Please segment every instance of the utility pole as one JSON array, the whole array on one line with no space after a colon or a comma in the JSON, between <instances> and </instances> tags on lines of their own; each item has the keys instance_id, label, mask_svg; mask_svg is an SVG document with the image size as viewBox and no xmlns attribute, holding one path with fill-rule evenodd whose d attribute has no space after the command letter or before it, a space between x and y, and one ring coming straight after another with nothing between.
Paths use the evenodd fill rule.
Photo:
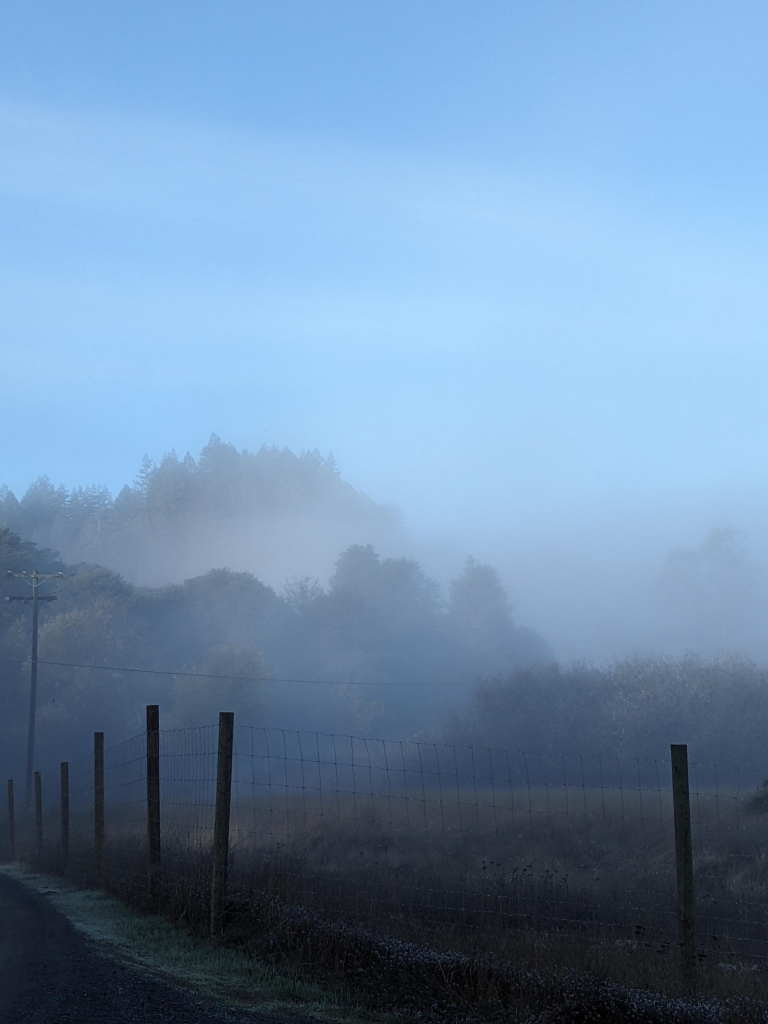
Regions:
<instances>
[{"instance_id":1,"label":"utility pole","mask_svg":"<svg viewBox=\"0 0 768 1024\"><path fill-rule=\"evenodd\" d=\"M32 588L31 595L6 596L6 602L19 601L32 605L33 614L32 627L32 646L30 684L30 698L28 732L25 795L25 808L29 809L31 803L33 772L37 682L39 602L50 602L56 600L56 595L39 595L38 591L41 584L49 580L63 578L63 573L44 575L34 570L31 574L25 571L18 573L9 570L6 576L25 580Z\"/></svg>"}]
</instances>

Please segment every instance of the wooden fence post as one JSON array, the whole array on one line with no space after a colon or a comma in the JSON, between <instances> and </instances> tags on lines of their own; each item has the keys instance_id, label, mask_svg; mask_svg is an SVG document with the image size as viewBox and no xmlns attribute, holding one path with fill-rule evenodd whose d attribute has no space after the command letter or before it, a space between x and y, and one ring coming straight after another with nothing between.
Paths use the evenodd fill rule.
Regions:
<instances>
[{"instance_id":1,"label":"wooden fence post","mask_svg":"<svg viewBox=\"0 0 768 1024\"><path fill-rule=\"evenodd\" d=\"M229 840L234 714L230 712L221 712L219 716L216 797L213 846L213 864L210 927L211 934L215 935L221 933L225 905Z\"/></svg>"},{"instance_id":2,"label":"wooden fence post","mask_svg":"<svg viewBox=\"0 0 768 1024\"><path fill-rule=\"evenodd\" d=\"M8 822L8 834L9 856L11 861L16 861L15 824L14 787L12 778L7 781L7 800Z\"/></svg>"},{"instance_id":3,"label":"wooden fence post","mask_svg":"<svg viewBox=\"0 0 768 1024\"><path fill-rule=\"evenodd\" d=\"M159 881L161 850L160 839L160 786L159 705L147 705L146 710L146 741L147 821L148 853L148 896L151 907L156 908L159 895Z\"/></svg>"},{"instance_id":4,"label":"wooden fence post","mask_svg":"<svg viewBox=\"0 0 768 1024\"><path fill-rule=\"evenodd\" d=\"M35 813L35 850L36 858L40 858L42 854L43 836L42 807L41 776L39 771L34 771L34 791Z\"/></svg>"},{"instance_id":5,"label":"wooden fence post","mask_svg":"<svg viewBox=\"0 0 768 1024\"><path fill-rule=\"evenodd\" d=\"M99 887L102 881L104 856L104 732L94 732L94 883L95 887Z\"/></svg>"},{"instance_id":6,"label":"wooden fence post","mask_svg":"<svg viewBox=\"0 0 768 1024\"><path fill-rule=\"evenodd\" d=\"M677 884L678 902L679 938L682 961L686 971L691 971L695 963L694 901L691 823L687 744L672 744L671 751Z\"/></svg>"},{"instance_id":7,"label":"wooden fence post","mask_svg":"<svg viewBox=\"0 0 768 1024\"><path fill-rule=\"evenodd\" d=\"M69 789L68 762L60 762L60 800L61 822L61 846L62 870L65 874L68 866L69 854Z\"/></svg>"}]
</instances>

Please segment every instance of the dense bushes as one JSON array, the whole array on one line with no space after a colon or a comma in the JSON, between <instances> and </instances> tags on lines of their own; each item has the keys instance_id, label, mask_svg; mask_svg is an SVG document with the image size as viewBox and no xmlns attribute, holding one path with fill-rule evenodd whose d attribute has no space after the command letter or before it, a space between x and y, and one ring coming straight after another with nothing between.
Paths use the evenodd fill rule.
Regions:
<instances>
[{"instance_id":1,"label":"dense bushes","mask_svg":"<svg viewBox=\"0 0 768 1024\"><path fill-rule=\"evenodd\" d=\"M483 680L474 690L467 707L452 711L443 729L444 738L454 741L549 753L590 753L644 757L667 756L670 742L687 742L693 760L768 767L765 724L768 719L768 669L737 658L708 662L691 655L679 658L629 658L600 668L582 662L565 667L555 664L515 668L510 672Z\"/></svg>"}]
</instances>

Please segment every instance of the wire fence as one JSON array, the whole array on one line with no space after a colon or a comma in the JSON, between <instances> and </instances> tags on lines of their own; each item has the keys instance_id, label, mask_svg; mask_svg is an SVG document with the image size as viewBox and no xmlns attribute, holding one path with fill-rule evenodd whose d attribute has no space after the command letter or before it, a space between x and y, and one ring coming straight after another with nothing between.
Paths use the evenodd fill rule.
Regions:
<instances>
[{"instance_id":1,"label":"wire fence","mask_svg":"<svg viewBox=\"0 0 768 1024\"><path fill-rule=\"evenodd\" d=\"M236 726L234 731L226 857L229 893L273 894L289 905L387 931L410 921L481 930L503 927L582 937L589 941L672 950L678 946L679 919L672 781L669 760L540 755L493 749ZM696 938L698 954L727 962L755 962L768 958L768 803L759 773L692 762L689 767ZM148 776L147 734L104 748L102 834L99 822L97 764L93 754L69 763L68 852L65 848L56 781L43 779L42 844L30 816L16 809L15 856L44 863L86 884L103 883L116 892L135 892L147 882ZM181 906L188 892L208 893L215 873L217 782L222 770L217 727L159 731L160 824L161 836L158 881L161 898Z\"/></svg>"}]
</instances>

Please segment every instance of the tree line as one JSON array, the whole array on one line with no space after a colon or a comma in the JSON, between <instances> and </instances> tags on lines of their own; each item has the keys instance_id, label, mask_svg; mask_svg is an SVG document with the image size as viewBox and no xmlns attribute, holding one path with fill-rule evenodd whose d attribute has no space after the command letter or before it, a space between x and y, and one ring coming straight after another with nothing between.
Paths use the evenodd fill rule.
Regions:
<instances>
[{"instance_id":1,"label":"tree line","mask_svg":"<svg viewBox=\"0 0 768 1024\"><path fill-rule=\"evenodd\" d=\"M444 741L552 755L602 755L608 765L611 758L659 758L665 787L670 743L687 743L692 761L729 770L735 765L753 770L744 779L768 778L768 758L765 741L765 724L768 719L768 668L736 655L707 660L691 653L675 657L631 656L600 666L583 662L561 665L554 662L523 666L486 676L474 686L467 702L445 716L437 735Z\"/></svg>"},{"instance_id":2,"label":"tree line","mask_svg":"<svg viewBox=\"0 0 768 1024\"><path fill-rule=\"evenodd\" d=\"M158 584L198 573L214 564L259 570L273 551L281 563L298 569L303 555L313 551L322 552L329 566L338 551L352 542L395 543L403 541L399 514L393 506L377 503L342 479L332 454L324 458L317 450L295 454L286 448L264 446L256 452L240 451L213 434L197 460L189 452L181 460L172 450L157 464L146 455L133 483L125 485L114 498L105 485L68 488L53 484L46 475L35 480L20 498L5 485L0 488L0 523L28 540L57 551L69 562L90 562L110 566L134 582ZM299 561L290 563L295 550Z\"/></svg>"},{"instance_id":3,"label":"tree line","mask_svg":"<svg viewBox=\"0 0 768 1024\"><path fill-rule=\"evenodd\" d=\"M112 570L93 564L68 565L54 552L23 540L8 528L0 528L0 572L5 595L17 591L21 582L5 578L6 570L32 569L65 574L55 585L57 601L41 608L39 658L46 661L166 670L160 676L40 666L40 749L86 748L93 729L108 731L116 738L140 729L143 703L161 703L166 725L185 726L214 721L219 709L234 710L242 722L336 731L408 735L434 721L435 693L445 694L445 683L470 686L480 673L549 660L548 646L538 634L515 624L505 592L493 568L470 558L445 595L412 558L381 558L371 545L351 545L339 557L326 587L307 577L292 579L280 593L249 573L218 568L180 583L156 588L136 586ZM19 757L25 728L27 668L20 663L29 654L30 612L23 604L0 604L0 654L19 662L1 662L4 750ZM264 684L181 676L182 671L220 676L317 680L317 684Z\"/></svg>"}]
</instances>

